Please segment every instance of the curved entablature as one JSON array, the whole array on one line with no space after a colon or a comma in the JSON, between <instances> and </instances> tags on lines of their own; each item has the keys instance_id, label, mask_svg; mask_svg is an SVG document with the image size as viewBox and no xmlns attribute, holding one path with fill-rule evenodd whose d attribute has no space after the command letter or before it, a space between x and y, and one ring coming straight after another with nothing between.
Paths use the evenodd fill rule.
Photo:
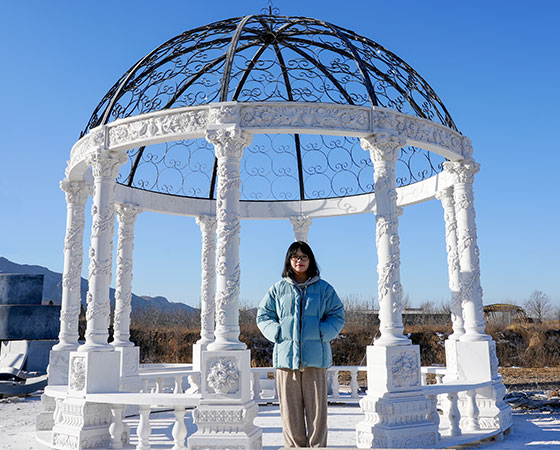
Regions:
<instances>
[{"instance_id":1,"label":"curved entablature","mask_svg":"<svg viewBox=\"0 0 560 450\"><path fill-rule=\"evenodd\" d=\"M83 165L84 157L93 150L124 151L160 143L189 139L203 138L207 130L218 127L238 127L252 134L284 133L319 135L334 135L358 138L367 136L373 133L388 133L405 137L407 145L414 146L436 153L449 160L470 158L472 151L470 140L459 133L427 120L403 114L384 108L377 107L373 108L355 106L324 104L303 104L294 102L270 103L250 103L228 102L194 107L189 107L146 114L116 121L110 124L96 128L79 140L72 149L67 171L69 178L80 179L82 171L88 168Z\"/></svg>"},{"instance_id":2,"label":"curved entablature","mask_svg":"<svg viewBox=\"0 0 560 450\"><path fill-rule=\"evenodd\" d=\"M284 103L249 104L229 102L153 113L117 121L96 129L78 141L72 150L67 172L68 179L81 180L88 168L86 160L89 153L96 151L124 152L145 145L182 140L202 139L210 129L237 127L256 136L268 133L305 133L311 135L333 135L359 138L378 133L385 133L404 137L407 145L414 145L438 154L449 160L472 159L472 147L469 139L445 127L426 120L401 114L387 109L339 105ZM242 218L268 218L291 217L302 214L313 217L358 213L372 211L376 196L372 191L361 195L351 195L332 198L318 198L302 201L287 198L283 201L241 201ZM118 183L117 195L120 200L140 205L147 210L194 216L212 212L215 208L213 199L171 195L131 188ZM399 204L403 206L431 199L438 190L449 184L444 173L437 173L421 181L398 187ZM369 158L366 152L360 149L365 159Z\"/></svg>"},{"instance_id":3,"label":"curved entablature","mask_svg":"<svg viewBox=\"0 0 560 450\"><path fill-rule=\"evenodd\" d=\"M329 217L373 212L375 207L375 193L356 196L300 201L269 202L263 201L256 202L248 201L240 201L240 219L278 219L302 216L312 218ZM166 195L137 189L131 189L121 185L117 185L116 194L116 202L137 205L146 211L185 216L215 215L215 200L199 199ZM453 185L453 180L445 171L426 180L397 189L397 203L400 208L430 200L436 196L437 192Z\"/></svg>"}]
</instances>

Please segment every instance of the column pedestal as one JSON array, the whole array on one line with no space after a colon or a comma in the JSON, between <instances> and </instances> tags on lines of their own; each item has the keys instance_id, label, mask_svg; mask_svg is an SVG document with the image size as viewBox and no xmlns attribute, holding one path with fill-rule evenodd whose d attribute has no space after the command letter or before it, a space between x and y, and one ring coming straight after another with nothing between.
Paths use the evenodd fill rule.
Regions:
<instances>
[{"instance_id":1,"label":"column pedestal","mask_svg":"<svg viewBox=\"0 0 560 450\"><path fill-rule=\"evenodd\" d=\"M458 357L458 353L457 344L460 343L456 340L451 339L447 339L445 342L446 369L446 373L444 377L444 382L457 381L459 378Z\"/></svg>"},{"instance_id":2,"label":"column pedestal","mask_svg":"<svg viewBox=\"0 0 560 450\"><path fill-rule=\"evenodd\" d=\"M201 401L199 406L193 413L193 420L199 429L187 439L189 450L197 450L209 448L213 450L223 450L235 448L237 450L253 450L262 448L262 432L253 422L259 409L252 399L251 388L250 350L235 350L233 351L202 351L201 356Z\"/></svg>"},{"instance_id":3,"label":"column pedestal","mask_svg":"<svg viewBox=\"0 0 560 450\"><path fill-rule=\"evenodd\" d=\"M421 392L421 380L419 346L415 345L399 346L374 346L367 346L367 366L368 388L367 395L360 402L360 406L365 415L365 419L356 425L356 444L358 448L433 448L437 441L438 431L435 424L427 420L430 410L430 400Z\"/></svg>"},{"instance_id":4,"label":"column pedestal","mask_svg":"<svg viewBox=\"0 0 560 450\"><path fill-rule=\"evenodd\" d=\"M60 404L56 414L51 443L54 449L66 450L68 449L77 450L103 448L110 448L111 440L109 429L111 422L111 412L110 405L89 403L85 399L85 393L119 392L120 368L120 354L116 352L72 352L70 355L68 393L67 397Z\"/></svg>"},{"instance_id":5,"label":"column pedestal","mask_svg":"<svg viewBox=\"0 0 560 450\"><path fill-rule=\"evenodd\" d=\"M133 382L133 384L123 384L123 378L138 375L139 367L139 347L133 346L135 347L116 347L115 352L119 355L120 363L120 370L121 386L124 391L134 390L138 382Z\"/></svg>"},{"instance_id":6,"label":"column pedestal","mask_svg":"<svg viewBox=\"0 0 560 450\"><path fill-rule=\"evenodd\" d=\"M476 400L480 412L479 419L481 428L500 428L503 432L512 425L512 416L511 407L504 402L503 398L506 392L501 376L498 372L498 363L494 341L483 341L479 342L456 342L458 375L460 380L492 381L492 386L478 389Z\"/></svg>"},{"instance_id":7,"label":"column pedestal","mask_svg":"<svg viewBox=\"0 0 560 450\"><path fill-rule=\"evenodd\" d=\"M68 385L69 362L70 350L51 350L49 353L49 363L47 371L48 373L48 382L49 386L62 385Z\"/></svg>"}]
</instances>

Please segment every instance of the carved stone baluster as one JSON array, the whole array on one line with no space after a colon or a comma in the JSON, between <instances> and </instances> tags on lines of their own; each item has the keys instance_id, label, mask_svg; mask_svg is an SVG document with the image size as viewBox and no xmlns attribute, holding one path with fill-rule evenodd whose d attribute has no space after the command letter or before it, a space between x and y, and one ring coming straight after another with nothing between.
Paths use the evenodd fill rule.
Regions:
<instances>
[{"instance_id":1,"label":"carved stone baluster","mask_svg":"<svg viewBox=\"0 0 560 450\"><path fill-rule=\"evenodd\" d=\"M437 408L437 394L432 394L427 396L430 402L430 408L429 413L427 417L428 420L435 424L437 432L437 440L441 440L441 436L439 431L440 419L439 414Z\"/></svg>"},{"instance_id":2,"label":"carved stone baluster","mask_svg":"<svg viewBox=\"0 0 560 450\"><path fill-rule=\"evenodd\" d=\"M92 224L89 272L89 289L87 295L87 306L86 317L87 321L86 342L78 350L83 352L92 351L113 351L113 346L107 343L110 312L109 293L113 254L114 210L115 190L116 186L115 181L119 168L127 159L126 155L119 153L97 150L88 155L88 162L92 167L95 191L92 209Z\"/></svg>"},{"instance_id":3,"label":"carved stone baluster","mask_svg":"<svg viewBox=\"0 0 560 450\"><path fill-rule=\"evenodd\" d=\"M200 374L192 374L187 377L187 378L189 385L189 387L186 392L190 394L198 394L200 391Z\"/></svg>"},{"instance_id":4,"label":"carved stone baluster","mask_svg":"<svg viewBox=\"0 0 560 450\"><path fill-rule=\"evenodd\" d=\"M258 403L261 399L260 392L261 391L260 384L260 372L256 371L252 371L252 384L253 400Z\"/></svg>"},{"instance_id":5,"label":"carved stone baluster","mask_svg":"<svg viewBox=\"0 0 560 450\"><path fill-rule=\"evenodd\" d=\"M457 436L461 435L460 422L460 412L458 406L458 394L455 392L451 392L447 394L449 406L448 413L448 418L450 426L450 436Z\"/></svg>"},{"instance_id":6,"label":"carved stone baluster","mask_svg":"<svg viewBox=\"0 0 560 450\"><path fill-rule=\"evenodd\" d=\"M358 392L359 388L358 381L358 368L356 367L351 369L351 379L350 383L351 393L351 398L355 399L359 398L359 394Z\"/></svg>"},{"instance_id":7,"label":"carved stone baluster","mask_svg":"<svg viewBox=\"0 0 560 450\"><path fill-rule=\"evenodd\" d=\"M183 377L180 375L174 377L174 388L173 392L174 394L178 394L183 393L182 385L182 381Z\"/></svg>"},{"instance_id":8,"label":"carved stone baluster","mask_svg":"<svg viewBox=\"0 0 560 450\"><path fill-rule=\"evenodd\" d=\"M143 393L147 393L148 391L148 387L149 379L147 378L143 378L141 382L141 387L140 392Z\"/></svg>"},{"instance_id":9,"label":"carved stone baluster","mask_svg":"<svg viewBox=\"0 0 560 450\"><path fill-rule=\"evenodd\" d=\"M328 372L330 372L331 378L331 382L332 398L335 399L339 398L340 396L339 373L339 370L335 367L334 367Z\"/></svg>"},{"instance_id":10,"label":"carved stone baluster","mask_svg":"<svg viewBox=\"0 0 560 450\"><path fill-rule=\"evenodd\" d=\"M156 384L155 393L159 393L157 394L163 393L163 385L164 381L162 377L157 377L156 380Z\"/></svg>"},{"instance_id":11,"label":"carved stone baluster","mask_svg":"<svg viewBox=\"0 0 560 450\"><path fill-rule=\"evenodd\" d=\"M295 240L298 241L308 242L309 229L312 223L312 219L306 216L299 216L290 218L290 221L294 230Z\"/></svg>"},{"instance_id":12,"label":"carved stone baluster","mask_svg":"<svg viewBox=\"0 0 560 450\"><path fill-rule=\"evenodd\" d=\"M124 429L123 419L124 405L111 405L112 420L111 424L109 428L109 432L111 437L111 448L118 449L123 448L123 444L122 437Z\"/></svg>"},{"instance_id":13,"label":"carved stone baluster","mask_svg":"<svg viewBox=\"0 0 560 450\"><path fill-rule=\"evenodd\" d=\"M135 450L151 450L150 441L151 430L150 417L150 406L144 405L139 405L139 414L140 418L137 430L138 439L138 443Z\"/></svg>"},{"instance_id":14,"label":"carved stone baluster","mask_svg":"<svg viewBox=\"0 0 560 450\"><path fill-rule=\"evenodd\" d=\"M175 418L175 422L172 429L172 436L174 440L174 444L171 450L186 450L185 441L187 434L187 428L184 421L185 415L185 406L176 406L174 409Z\"/></svg>"},{"instance_id":15,"label":"carved stone baluster","mask_svg":"<svg viewBox=\"0 0 560 450\"><path fill-rule=\"evenodd\" d=\"M476 398L476 390L470 390L466 392L466 408L464 421L465 429L468 431L475 431L480 430L479 415L479 409L477 405Z\"/></svg>"}]
</instances>

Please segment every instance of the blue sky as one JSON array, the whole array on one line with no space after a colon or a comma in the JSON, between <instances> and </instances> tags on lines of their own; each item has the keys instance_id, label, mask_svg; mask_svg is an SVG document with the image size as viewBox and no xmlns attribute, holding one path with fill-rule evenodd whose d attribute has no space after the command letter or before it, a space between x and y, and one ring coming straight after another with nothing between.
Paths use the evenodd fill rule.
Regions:
<instances>
[{"instance_id":1,"label":"blue sky","mask_svg":"<svg viewBox=\"0 0 560 450\"><path fill-rule=\"evenodd\" d=\"M475 200L485 304L506 301L521 303L536 289L546 292L555 305L560 306L559 170L560 156L558 145L560 91L558 87L560 68L560 38L556 30L560 9L557 2L489 1L354 1L278 1L273 2L283 14L316 17L353 30L385 46L410 64L430 83L452 115L459 129L471 138L481 170L475 181ZM64 195L58 188L71 149L98 102L115 81L140 58L160 44L183 31L226 18L259 13L266 1L163 1L126 1L4 2L0 8L0 39L2 50L0 129L3 144L0 153L0 203L3 213L0 222L0 255L19 263L38 264L62 272L66 213ZM198 304L200 280L200 232L193 219L144 213L137 220L133 290L139 295L165 295L171 300ZM352 295L364 299L376 296L376 261L374 216L368 215L314 220L309 239L316 253L324 276L343 295ZM403 287L413 303L449 300L442 207L437 200L407 208L400 220ZM289 221L243 221L241 237L241 301L256 304L271 283L278 279L285 250L293 238ZM88 219L85 244L87 253L90 223Z\"/></svg>"}]
</instances>

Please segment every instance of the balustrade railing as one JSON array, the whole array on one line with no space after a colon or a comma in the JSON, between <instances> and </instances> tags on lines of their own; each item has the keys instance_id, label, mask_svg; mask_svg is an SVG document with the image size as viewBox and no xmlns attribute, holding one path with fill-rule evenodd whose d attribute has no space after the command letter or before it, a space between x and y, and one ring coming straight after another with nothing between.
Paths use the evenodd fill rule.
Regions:
<instances>
[{"instance_id":1,"label":"balustrade railing","mask_svg":"<svg viewBox=\"0 0 560 450\"><path fill-rule=\"evenodd\" d=\"M128 428L123 419L124 412L131 407L137 407L139 417L136 450L149 450L151 433L150 416L151 412L164 409L173 411L175 419L172 431L173 441L172 450L184 450L187 433L184 419L187 409L196 407L199 402L200 372L183 367L175 367L167 365L159 367L144 367L137 376L123 378L122 386L137 386L135 392L126 392L95 394L86 394L86 401L94 403L102 403L110 405L112 413L112 421L110 431L113 448L121 448L129 441ZM467 432L478 432L481 428L476 392L490 385L492 381L480 382L444 382L445 367L422 367L422 391L431 401L431 407L427 419L433 422L443 436L457 437ZM363 384L360 388L359 375L367 371L366 366L336 366L328 369L329 385L329 401L333 403L356 403L366 394L365 385L365 376L360 380ZM252 387L254 401L260 404L278 403L274 368L252 368ZM48 386L45 390L45 394L56 399L56 406L53 415L55 423L62 420L61 407L62 400L66 397L67 386ZM435 384L427 384L430 373L435 377Z\"/></svg>"}]
</instances>

